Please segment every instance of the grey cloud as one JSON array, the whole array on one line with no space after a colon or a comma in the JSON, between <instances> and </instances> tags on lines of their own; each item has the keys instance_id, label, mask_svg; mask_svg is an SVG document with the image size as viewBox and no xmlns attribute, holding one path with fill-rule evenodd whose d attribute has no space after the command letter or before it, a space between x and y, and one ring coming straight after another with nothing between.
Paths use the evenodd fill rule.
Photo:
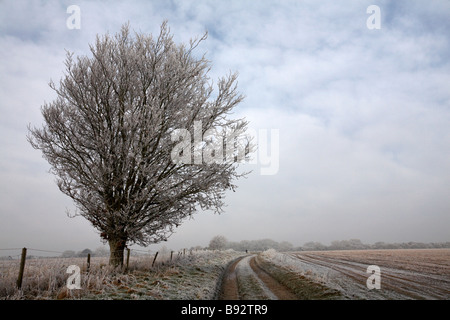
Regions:
<instances>
[{"instance_id":1,"label":"grey cloud","mask_svg":"<svg viewBox=\"0 0 450 320\"><path fill-rule=\"evenodd\" d=\"M100 245L98 235L82 218L68 219L65 214L66 207L73 210L71 202L59 193L45 161L26 143L26 125L30 122L37 125L42 121L38 107L55 96L47 85L48 80L58 81L63 71L64 48L85 55L97 33L116 32L126 20L136 30L157 33L161 22L167 18L177 41L185 41L210 29L209 39L198 49L213 61L212 80L230 70L239 72L239 88L247 97L236 113L247 118L254 129L280 129L280 168L275 176L260 176L257 164L248 179L239 182L237 192L228 194L226 212L220 216L203 211L179 228L166 245L180 248L187 243L206 245L214 235L223 234L230 240L269 238L290 241L296 245L309 241L327 242L340 239L361 238L363 242L447 241L450 203L446 194L450 184L450 159L448 126L450 122L449 62L450 42L447 35L449 2L438 1L432 6L419 1L381 1L382 30L367 30L366 25L368 1L358 2L302 1L272 2L162 1L140 2L81 2L82 26L80 30L68 30L65 26L67 2L34 2L30 5L11 1L1 3L0 67L0 113L0 177L4 183L0 190L0 246L21 246L32 241L53 249L58 238L58 249L83 249Z\"/></svg>"}]
</instances>

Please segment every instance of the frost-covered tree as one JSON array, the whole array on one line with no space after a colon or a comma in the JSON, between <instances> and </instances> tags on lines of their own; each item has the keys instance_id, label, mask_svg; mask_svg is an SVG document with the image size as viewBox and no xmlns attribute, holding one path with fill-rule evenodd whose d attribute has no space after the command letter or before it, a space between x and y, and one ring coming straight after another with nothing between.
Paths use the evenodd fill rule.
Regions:
<instances>
[{"instance_id":1,"label":"frost-covered tree","mask_svg":"<svg viewBox=\"0 0 450 320\"><path fill-rule=\"evenodd\" d=\"M128 25L124 25L118 34L97 36L95 44L90 46L92 56L73 57L73 53L68 53L65 62L66 70L58 85L50 81L50 87L58 94L55 100L42 106L43 128L29 127L28 140L35 149L41 150L56 177L59 189L73 200L76 206L75 215L81 215L93 225L110 247L110 265L123 265L123 252L126 246L132 244L147 245L165 240L182 221L199 209L221 211L226 190L235 189L234 180L245 174L238 172L238 162L226 158L224 152L237 143L237 137L229 134L246 131L247 123L244 119L229 119L230 112L244 99L237 91L236 74L230 74L219 79L216 87L207 75L212 65L203 55L197 56L194 51L207 35L184 44L175 44L165 21L157 37L140 33L131 33ZM208 131L209 136L198 143L191 143L190 137L173 135L181 129L197 138ZM198 154L206 150L216 161L198 162ZM185 160L188 155L193 161L174 161L174 154Z\"/></svg>"},{"instance_id":2,"label":"frost-covered tree","mask_svg":"<svg viewBox=\"0 0 450 320\"><path fill-rule=\"evenodd\" d=\"M87 249L85 249L78 253L78 256L81 257L86 257L91 254L92 254L92 251L91 250L86 248Z\"/></svg>"},{"instance_id":3,"label":"frost-covered tree","mask_svg":"<svg viewBox=\"0 0 450 320\"><path fill-rule=\"evenodd\" d=\"M209 248L213 250L222 250L226 248L228 240L223 236L221 235L217 235L211 239L209 244Z\"/></svg>"},{"instance_id":4,"label":"frost-covered tree","mask_svg":"<svg viewBox=\"0 0 450 320\"><path fill-rule=\"evenodd\" d=\"M69 250L67 250L63 252L61 256L64 258L75 257L76 255L75 251Z\"/></svg>"}]
</instances>

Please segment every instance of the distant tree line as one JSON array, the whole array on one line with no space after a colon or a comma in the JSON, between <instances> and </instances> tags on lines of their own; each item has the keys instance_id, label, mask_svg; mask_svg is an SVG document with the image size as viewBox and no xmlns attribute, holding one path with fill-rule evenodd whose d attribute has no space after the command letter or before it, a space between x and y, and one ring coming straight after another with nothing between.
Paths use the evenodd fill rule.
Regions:
<instances>
[{"instance_id":1,"label":"distant tree line","mask_svg":"<svg viewBox=\"0 0 450 320\"><path fill-rule=\"evenodd\" d=\"M239 242L228 242L227 248L236 250L237 251L246 251L244 250L253 251L264 251L270 249L274 249L278 251L293 251L294 249L293 245L286 241L278 242L271 239L262 239L258 240L243 240Z\"/></svg>"},{"instance_id":2,"label":"distant tree line","mask_svg":"<svg viewBox=\"0 0 450 320\"><path fill-rule=\"evenodd\" d=\"M413 242L392 243L382 242L376 242L373 244L366 244L362 243L360 239L352 239L348 240L340 240L332 241L330 245L324 245L319 242L307 242L302 246L295 249L301 251L334 250L347 250L382 249L415 249L438 248L450 248L450 242L433 242L429 243Z\"/></svg>"},{"instance_id":3,"label":"distant tree line","mask_svg":"<svg viewBox=\"0 0 450 320\"><path fill-rule=\"evenodd\" d=\"M270 249L274 249L280 251L293 251L293 246L291 243L284 241L280 243L271 239L251 240L243 240L239 242L228 241L224 236L220 235L212 238L209 245L208 249L217 250L221 250L232 249L238 251L262 251Z\"/></svg>"},{"instance_id":4,"label":"distant tree line","mask_svg":"<svg viewBox=\"0 0 450 320\"><path fill-rule=\"evenodd\" d=\"M272 239L250 240L244 240L237 242L229 241L223 236L219 235L212 238L209 244L209 249L220 250L232 249L238 251L263 251L269 249L274 249L278 251L308 251L331 250L347 250L382 249L403 249L450 248L450 242L435 242L429 243L413 242L395 243L377 242L373 244L363 244L360 239L340 240L332 241L330 245L325 245L319 242L307 242L302 246L297 247L286 241L278 242Z\"/></svg>"},{"instance_id":5,"label":"distant tree line","mask_svg":"<svg viewBox=\"0 0 450 320\"><path fill-rule=\"evenodd\" d=\"M61 257L65 258L78 257L87 257L89 253L92 257L97 257L101 256L102 257L109 256L109 252L108 250L101 247L100 247L95 250L96 251L92 251L89 249L85 249L81 251L77 252L71 250L67 250L62 253Z\"/></svg>"}]
</instances>

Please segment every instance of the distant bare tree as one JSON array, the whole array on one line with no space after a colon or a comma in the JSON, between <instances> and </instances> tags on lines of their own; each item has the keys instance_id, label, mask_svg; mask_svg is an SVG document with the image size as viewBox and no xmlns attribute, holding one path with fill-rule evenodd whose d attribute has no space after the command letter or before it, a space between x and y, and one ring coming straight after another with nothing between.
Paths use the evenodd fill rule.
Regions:
<instances>
[{"instance_id":1,"label":"distant bare tree","mask_svg":"<svg viewBox=\"0 0 450 320\"><path fill-rule=\"evenodd\" d=\"M328 247L319 242L311 241L310 242L306 242L303 246L302 250L312 250L310 251L319 250L326 250L327 248Z\"/></svg>"},{"instance_id":2,"label":"distant bare tree","mask_svg":"<svg viewBox=\"0 0 450 320\"><path fill-rule=\"evenodd\" d=\"M69 250L67 250L63 252L61 256L65 258L73 257L77 256L76 255L75 251Z\"/></svg>"},{"instance_id":3,"label":"distant bare tree","mask_svg":"<svg viewBox=\"0 0 450 320\"><path fill-rule=\"evenodd\" d=\"M82 251L78 253L78 257L86 257L90 254L92 254L92 251L89 249L86 249L82 250Z\"/></svg>"},{"instance_id":4,"label":"distant bare tree","mask_svg":"<svg viewBox=\"0 0 450 320\"><path fill-rule=\"evenodd\" d=\"M213 250L221 250L225 249L227 244L227 240L224 236L220 235L219 235L212 238L209 244L209 248Z\"/></svg>"},{"instance_id":5,"label":"distant bare tree","mask_svg":"<svg viewBox=\"0 0 450 320\"><path fill-rule=\"evenodd\" d=\"M285 241L281 241L283 242L279 243L277 250L280 251L292 251L293 249L293 245L289 242Z\"/></svg>"},{"instance_id":6,"label":"distant bare tree","mask_svg":"<svg viewBox=\"0 0 450 320\"><path fill-rule=\"evenodd\" d=\"M99 247L93 252L94 256L99 257L106 257L108 254L109 253L108 250L103 247Z\"/></svg>"},{"instance_id":7,"label":"distant bare tree","mask_svg":"<svg viewBox=\"0 0 450 320\"><path fill-rule=\"evenodd\" d=\"M82 56L74 59L72 53L67 53L65 74L58 86L50 81L50 86L58 94L55 101L42 105L42 113L45 123L42 129L29 126L28 140L34 148L41 150L56 177L59 189L74 200L77 210L76 214L84 217L98 230L102 238L110 244L110 265L123 265L123 250L129 244L146 245L166 240L177 226L199 208L221 212L225 190L236 188L232 181L245 173L237 173L237 161L226 161L221 148L208 145L214 138L194 144L184 134L182 143L174 133L181 129L198 136L193 127L201 123L200 137L208 131L217 133L215 141L228 143L227 149L238 139L227 139L231 134L245 131L248 123L242 119L228 119L229 114L244 98L237 92L236 73L219 79L217 92L213 95L213 85L207 76L211 64L203 57L196 57L193 52L200 42L206 39L206 34L199 39L191 40L189 44L175 45L165 21L158 37L136 33L133 37L126 24L116 36L97 36L95 45L90 46L92 57ZM209 156L222 161L198 162L198 152L210 151ZM174 161L174 149L176 155L185 160L187 155L195 158L194 163ZM180 143L185 147L177 149Z\"/></svg>"}]
</instances>

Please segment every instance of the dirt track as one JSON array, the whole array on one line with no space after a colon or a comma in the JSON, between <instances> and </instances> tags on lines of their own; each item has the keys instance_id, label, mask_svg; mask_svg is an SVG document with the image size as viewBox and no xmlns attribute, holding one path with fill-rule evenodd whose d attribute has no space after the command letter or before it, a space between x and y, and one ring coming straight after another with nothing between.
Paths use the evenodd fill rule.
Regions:
<instances>
[{"instance_id":1,"label":"dirt track","mask_svg":"<svg viewBox=\"0 0 450 320\"><path fill-rule=\"evenodd\" d=\"M236 267L238 263L242 260L242 256L230 264L230 265L225 272L219 296L219 300L239 300L239 295L237 282L236 275Z\"/></svg>"},{"instance_id":2,"label":"dirt track","mask_svg":"<svg viewBox=\"0 0 450 320\"><path fill-rule=\"evenodd\" d=\"M239 258L230 265L226 271L223 281L219 299L224 300L252 300L257 299L280 300L294 300L299 299L290 290L281 284L265 271L258 266L255 255L252 255Z\"/></svg>"}]
</instances>

